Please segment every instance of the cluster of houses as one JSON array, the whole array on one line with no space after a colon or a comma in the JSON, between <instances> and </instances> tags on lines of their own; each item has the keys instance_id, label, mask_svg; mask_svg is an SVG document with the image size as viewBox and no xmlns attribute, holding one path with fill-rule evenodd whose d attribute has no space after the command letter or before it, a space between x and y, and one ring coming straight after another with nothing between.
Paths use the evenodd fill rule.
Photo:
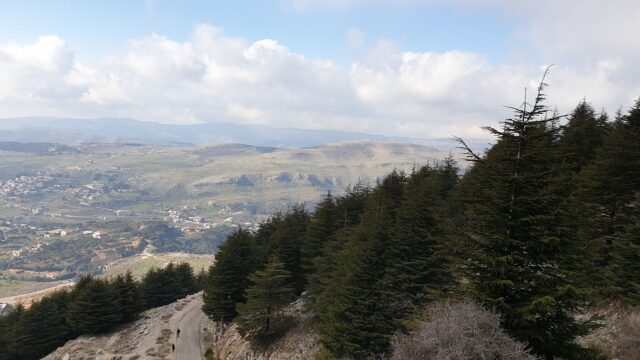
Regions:
<instances>
[{"instance_id":1,"label":"cluster of houses","mask_svg":"<svg viewBox=\"0 0 640 360\"><path fill-rule=\"evenodd\" d=\"M4 182L0 181L0 194L7 196L12 196L24 195L36 192L41 192L51 191L50 186L50 182L54 179L50 176L46 175L37 175L33 176L21 176L11 180L8 180Z\"/></svg>"}]
</instances>

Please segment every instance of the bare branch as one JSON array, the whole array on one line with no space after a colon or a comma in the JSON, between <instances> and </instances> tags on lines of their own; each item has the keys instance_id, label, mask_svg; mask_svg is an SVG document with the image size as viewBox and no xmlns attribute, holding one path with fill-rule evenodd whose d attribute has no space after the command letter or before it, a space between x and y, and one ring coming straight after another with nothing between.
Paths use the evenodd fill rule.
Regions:
<instances>
[{"instance_id":1,"label":"bare branch","mask_svg":"<svg viewBox=\"0 0 640 360\"><path fill-rule=\"evenodd\" d=\"M453 139L457 142L463 146L457 148L463 149L467 154L469 160L475 162L484 162L484 160L472 150L471 149L462 138L453 135Z\"/></svg>"}]
</instances>

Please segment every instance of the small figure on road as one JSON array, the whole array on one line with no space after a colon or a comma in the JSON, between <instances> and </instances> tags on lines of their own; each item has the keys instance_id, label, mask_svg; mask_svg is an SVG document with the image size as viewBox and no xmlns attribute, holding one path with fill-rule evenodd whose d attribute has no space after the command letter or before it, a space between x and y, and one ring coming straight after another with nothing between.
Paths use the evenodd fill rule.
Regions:
<instances>
[{"instance_id":1,"label":"small figure on road","mask_svg":"<svg viewBox=\"0 0 640 360\"><path fill-rule=\"evenodd\" d=\"M180 335L180 329L178 328L176 332L178 338Z\"/></svg>"},{"instance_id":2,"label":"small figure on road","mask_svg":"<svg viewBox=\"0 0 640 360\"><path fill-rule=\"evenodd\" d=\"M172 343L172 352L175 352L175 344Z\"/></svg>"}]
</instances>

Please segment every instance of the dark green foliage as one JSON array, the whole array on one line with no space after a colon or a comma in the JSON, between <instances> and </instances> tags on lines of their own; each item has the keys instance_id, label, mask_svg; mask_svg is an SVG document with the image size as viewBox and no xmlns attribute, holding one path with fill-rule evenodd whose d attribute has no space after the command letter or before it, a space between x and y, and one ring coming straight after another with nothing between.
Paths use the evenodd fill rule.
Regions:
<instances>
[{"instance_id":1,"label":"dark green foliage","mask_svg":"<svg viewBox=\"0 0 640 360\"><path fill-rule=\"evenodd\" d=\"M255 261L254 243L251 233L241 229L229 237L221 246L216 256L216 263L210 268L208 281L204 293L204 300L203 311L214 321L232 321L237 314L236 304L245 302L244 293L249 284L248 276L255 271L256 266Z\"/></svg>"},{"instance_id":2,"label":"dark green foliage","mask_svg":"<svg viewBox=\"0 0 640 360\"><path fill-rule=\"evenodd\" d=\"M392 333L397 325L382 289L381 279L384 274L383 252L384 248L380 234L360 226L353 235L346 246L337 256L337 267L332 273L332 282L327 284L322 293L318 296L314 307L318 314L317 328L320 334L322 344L335 355L347 355L358 358L362 358L377 353L386 351L389 345Z\"/></svg>"},{"instance_id":3,"label":"dark green foliage","mask_svg":"<svg viewBox=\"0 0 640 360\"><path fill-rule=\"evenodd\" d=\"M65 321L65 315L70 294L65 291L61 291L48 296L35 303L26 311L22 314L14 325L9 335L11 340L10 341L9 351L17 358L32 359L42 358L58 346L62 344L73 337L74 333Z\"/></svg>"},{"instance_id":4,"label":"dark green foliage","mask_svg":"<svg viewBox=\"0 0 640 360\"><path fill-rule=\"evenodd\" d=\"M324 199L318 204L309 222L301 243L301 264L303 273L306 281L308 276L314 272L315 268L314 262L322 253L322 249L332 238L338 228L338 220L339 214L334 200L329 192Z\"/></svg>"},{"instance_id":5,"label":"dark green foliage","mask_svg":"<svg viewBox=\"0 0 640 360\"><path fill-rule=\"evenodd\" d=\"M583 100L572 113L567 124L564 128L558 144L559 157L563 167L570 172L575 174L583 167L592 161L598 148L602 145L608 126L606 119L606 115L596 116L595 112L590 104Z\"/></svg>"},{"instance_id":6,"label":"dark green foliage","mask_svg":"<svg viewBox=\"0 0 640 360\"><path fill-rule=\"evenodd\" d=\"M239 322L239 329L242 335L254 339L262 339L273 335L280 327L285 317L282 313L282 308L286 305L293 299L294 291L290 284L291 273L284 268L284 264L274 256L266 266L264 270L258 270L248 278L252 283L247 289L245 295L247 300L245 304L238 304Z\"/></svg>"},{"instance_id":7,"label":"dark green foliage","mask_svg":"<svg viewBox=\"0 0 640 360\"><path fill-rule=\"evenodd\" d=\"M112 284L117 294L117 300L121 315L121 322L129 322L135 320L140 311L143 309L142 297L140 289L138 284L133 277L129 270L125 275L119 275L114 279L112 280Z\"/></svg>"},{"instance_id":8,"label":"dark green foliage","mask_svg":"<svg viewBox=\"0 0 640 360\"><path fill-rule=\"evenodd\" d=\"M404 175L394 171L381 182L367 198L365 211L362 215L362 221L349 237L344 249L338 254L335 269L330 276L332 280L318 297L315 306L319 319L318 329L323 345L335 354L346 354L351 356L362 357L386 351L397 323L390 297L386 296L383 278L388 264L387 249L386 245L401 202L406 179Z\"/></svg>"},{"instance_id":9,"label":"dark green foliage","mask_svg":"<svg viewBox=\"0 0 640 360\"><path fill-rule=\"evenodd\" d=\"M313 272L308 275L309 282L308 287L310 295L314 297L322 293L326 286L334 282L333 275L337 260L337 254L343 249L348 235L359 221L362 214L365 208L365 202L370 192L370 188L358 185L353 188L349 188L343 196L335 199L335 211L337 216L337 220L335 233L327 239L319 249L319 253L312 261Z\"/></svg>"},{"instance_id":10,"label":"dark green foliage","mask_svg":"<svg viewBox=\"0 0 640 360\"><path fill-rule=\"evenodd\" d=\"M121 316L117 291L105 280L86 277L82 282L82 286L78 286L71 294L71 299L66 316L67 324L76 332L82 334L100 333L109 330L121 321Z\"/></svg>"},{"instance_id":11,"label":"dark green foliage","mask_svg":"<svg viewBox=\"0 0 640 360\"><path fill-rule=\"evenodd\" d=\"M24 313L24 309L22 305L18 305L12 312L5 316L0 318L0 360L12 360L21 358L12 350L13 334L13 327L19 320Z\"/></svg>"},{"instance_id":12,"label":"dark green foliage","mask_svg":"<svg viewBox=\"0 0 640 360\"><path fill-rule=\"evenodd\" d=\"M277 226L275 231L271 236L271 242L274 254L283 262L285 267L291 274L290 282L293 287L296 294L300 294L304 289L305 281L302 268L302 263L301 246L310 218L308 212L305 210L303 205L296 205L283 216L283 221Z\"/></svg>"},{"instance_id":13,"label":"dark green foliage","mask_svg":"<svg viewBox=\"0 0 640 360\"><path fill-rule=\"evenodd\" d=\"M195 280L197 288L197 291L202 291L206 287L208 275L207 271L203 268L202 267L196 276Z\"/></svg>"},{"instance_id":14,"label":"dark green foliage","mask_svg":"<svg viewBox=\"0 0 640 360\"><path fill-rule=\"evenodd\" d=\"M634 203L635 210L634 219L632 223L625 227L623 231L617 235L613 243L612 256L612 271L615 275L612 280L613 284L620 290L618 294L627 302L637 306L640 306L640 193L638 198Z\"/></svg>"},{"instance_id":15,"label":"dark green foliage","mask_svg":"<svg viewBox=\"0 0 640 360\"><path fill-rule=\"evenodd\" d=\"M612 128L605 137L602 145L598 150L593 161L583 169L577 177L577 189L575 196L581 211L582 235L591 254L591 266L584 269L584 276L590 279L599 296L615 296L627 293L632 285L620 280L630 278L626 268L617 264L614 253L634 252L632 248L625 250L632 242L621 240L626 237L627 229L633 225L637 218L636 196L640 191L640 102L639 100L626 116L619 116L614 123ZM591 274L590 268L595 265L599 267L597 274Z\"/></svg>"},{"instance_id":16,"label":"dark green foliage","mask_svg":"<svg viewBox=\"0 0 640 360\"><path fill-rule=\"evenodd\" d=\"M187 263L179 263L175 268L176 275L179 286L177 290L177 298L182 298L194 293L198 292L198 287L197 280L192 267Z\"/></svg>"},{"instance_id":17,"label":"dark green foliage","mask_svg":"<svg viewBox=\"0 0 640 360\"><path fill-rule=\"evenodd\" d=\"M189 264L183 263L177 265L170 262L164 269L152 269L144 276L141 286L142 296L145 302L146 308L150 308L165 305L173 302L190 294L197 292L197 287L193 270Z\"/></svg>"},{"instance_id":18,"label":"dark green foliage","mask_svg":"<svg viewBox=\"0 0 640 360\"><path fill-rule=\"evenodd\" d=\"M401 318L426 302L434 300L440 292L449 288L453 283L447 251L444 241L445 237L444 226L447 222L449 196L458 181L457 169L452 159L447 159L443 165L434 167L426 166L416 171L409 177L393 231L386 244L388 264L383 280L386 291L393 300L390 300L397 317Z\"/></svg>"}]
</instances>

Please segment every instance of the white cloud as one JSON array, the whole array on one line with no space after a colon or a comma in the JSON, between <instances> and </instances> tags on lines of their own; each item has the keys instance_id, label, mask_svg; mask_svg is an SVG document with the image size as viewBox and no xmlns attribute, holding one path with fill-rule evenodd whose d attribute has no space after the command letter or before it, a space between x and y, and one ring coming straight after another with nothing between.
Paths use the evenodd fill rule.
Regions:
<instances>
[{"instance_id":1,"label":"white cloud","mask_svg":"<svg viewBox=\"0 0 640 360\"><path fill-rule=\"evenodd\" d=\"M0 117L43 115L86 117L115 116L174 123L215 122L230 121L291 127L328 128L420 137L460 135L465 136L482 136L479 126L496 123L509 114L501 105L514 105L522 102L523 87L535 88L545 65L541 63L512 63L494 64L481 54L465 51L430 52L402 51L391 41L380 39L367 48L366 33L352 28L346 35L352 46L358 48L358 55L350 66L345 67L327 59L312 59L294 52L272 38L251 43L225 35L221 29L208 25L198 25L188 41L179 42L156 34L144 38L131 40L120 49L96 63L84 64L75 60L73 50L58 36L42 36L32 44L0 44ZM561 61L553 68L550 80L549 100L562 111L569 111L585 96L597 107L606 107L611 113L621 106L627 106L640 92L640 71L635 66L640 50L635 42L629 49L613 44L612 51L591 52L582 46L567 44L573 56L560 55L566 49L543 40L547 36L544 15L540 12L522 34L535 43L540 42L541 53L557 54ZM504 7L515 13L521 9L499 0L480 0ZM579 30L564 29L574 37Z\"/></svg>"}]
</instances>

